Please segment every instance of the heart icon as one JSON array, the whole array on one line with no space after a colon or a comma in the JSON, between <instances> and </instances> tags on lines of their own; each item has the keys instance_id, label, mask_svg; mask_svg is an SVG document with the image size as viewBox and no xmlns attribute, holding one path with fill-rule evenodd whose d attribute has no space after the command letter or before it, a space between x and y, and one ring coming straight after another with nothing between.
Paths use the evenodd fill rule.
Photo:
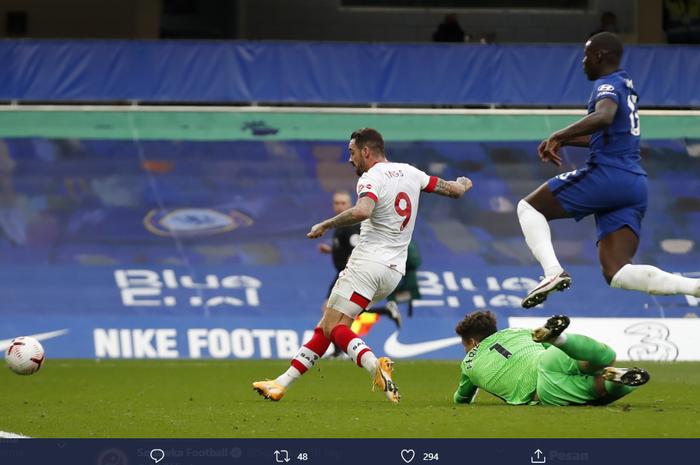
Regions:
<instances>
[{"instance_id":1,"label":"heart icon","mask_svg":"<svg viewBox=\"0 0 700 465\"><path fill-rule=\"evenodd\" d=\"M401 452L401 456L403 460L407 463L409 463L414 459L415 455L415 454L414 450L410 449L410 450L403 449Z\"/></svg>"}]
</instances>

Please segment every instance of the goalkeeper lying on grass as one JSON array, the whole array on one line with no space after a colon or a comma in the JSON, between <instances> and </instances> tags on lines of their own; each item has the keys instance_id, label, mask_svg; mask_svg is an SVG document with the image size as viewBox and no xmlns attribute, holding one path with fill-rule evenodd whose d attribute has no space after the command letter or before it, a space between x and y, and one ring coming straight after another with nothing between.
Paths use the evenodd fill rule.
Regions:
<instances>
[{"instance_id":1,"label":"goalkeeper lying on grass","mask_svg":"<svg viewBox=\"0 0 700 465\"><path fill-rule=\"evenodd\" d=\"M553 315L543 327L532 330L520 328L508 328L498 332L496 314L488 310L468 314L456 327L456 332L461 338L467 354L461 365L462 373L460 385L454 396L455 403L472 403L479 387L513 405L606 405L623 397L650 380L650 375L644 370L636 367L632 369L611 367L615 361L616 354L609 346L582 335L563 333L570 321L566 315Z\"/></svg>"}]
</instances>

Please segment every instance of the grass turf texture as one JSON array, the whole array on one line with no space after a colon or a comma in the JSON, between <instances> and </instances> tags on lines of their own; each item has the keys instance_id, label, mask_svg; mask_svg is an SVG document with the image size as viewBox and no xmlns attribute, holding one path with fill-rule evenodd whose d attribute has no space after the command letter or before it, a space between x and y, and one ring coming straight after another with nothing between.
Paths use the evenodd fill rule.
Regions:
<instances>
[{"instance_id":1,"label":"grass turf texture","mask_svg":"<svg viewBox=\"0 0 700 465\"><path fill-rule=\"evenodd\" d=\"M451 400L460 378L459 361L396 361L394 378L402 395L401 404L391 404L381 392L371 392L371 380L366 372L347 361L322 361L291 388L280 403L266 400L252 390L251 382L278 375L288 367L288 362L281 360L252 361L214 360L49 360L37 375L19 376L6 369L0 370L0 430L35 437L89 438L95 437L142 438L222 438L301 437L334 438L354 437L411 438L617 438L698 437L700 433L700 363L681 362L669 363L647 362L639 363L653 375L650 383L637 389L633 394L607 407L572 407L510 406L480 390L474 405L457 405Z\"/></svg>"}]
</instances>

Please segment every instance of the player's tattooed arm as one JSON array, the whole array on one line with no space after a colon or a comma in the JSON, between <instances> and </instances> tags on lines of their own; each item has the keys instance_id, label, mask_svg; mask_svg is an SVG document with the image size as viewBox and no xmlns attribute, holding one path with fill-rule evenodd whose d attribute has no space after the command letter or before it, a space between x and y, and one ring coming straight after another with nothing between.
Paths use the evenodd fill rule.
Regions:
<instances>
[{"instance_id":1,"label":"player's tattooed arm","mask_svg":"<svg viewBox=\"0 0 700 465\"><path fill-rule=\"evenodd\" d=\"M317 224L313 226L307 236L310 238L317 238L322 236L327 230L338 227L349 226L359 223L369 218L376 205L375 201L369 197L361 197L355 206L341 213L334 217Z\"/></svg>"},{"instance_id":2,"label":"player's tattooed arm","mask_svg":"<svg viewBox=\"0 0 700 465\"><path fill-rule=\"evenodd\" d=\"M467 191L472 188L472 181L468 178L464 177L460 177L455 181L446 181L439 178L435 187L432 192L441 195L453 198L459 198Z\"/></svg>"}]
</instances>

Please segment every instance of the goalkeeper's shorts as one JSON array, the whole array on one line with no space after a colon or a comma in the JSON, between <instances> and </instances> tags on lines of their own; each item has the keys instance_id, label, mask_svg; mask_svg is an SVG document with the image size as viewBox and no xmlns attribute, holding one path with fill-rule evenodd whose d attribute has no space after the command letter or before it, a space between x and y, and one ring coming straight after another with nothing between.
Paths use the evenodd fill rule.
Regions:
<instances>
[{"instance_id":1,"label":"goalkeeper's shorts","mask_svg":"<svg viewBox=\"0 0 700 465\"><path fill-rule=\"evenodd\" d=\"M539 363L539 372L537 384L537 395L542 405L564 406L569 405L582 405L595 400L599 398L594 389L594 381L596 374L585 373L581 369L578 361L573 359L556 347L552 346L548 348L542 356Z\"/></svg>"}]
</instances>

